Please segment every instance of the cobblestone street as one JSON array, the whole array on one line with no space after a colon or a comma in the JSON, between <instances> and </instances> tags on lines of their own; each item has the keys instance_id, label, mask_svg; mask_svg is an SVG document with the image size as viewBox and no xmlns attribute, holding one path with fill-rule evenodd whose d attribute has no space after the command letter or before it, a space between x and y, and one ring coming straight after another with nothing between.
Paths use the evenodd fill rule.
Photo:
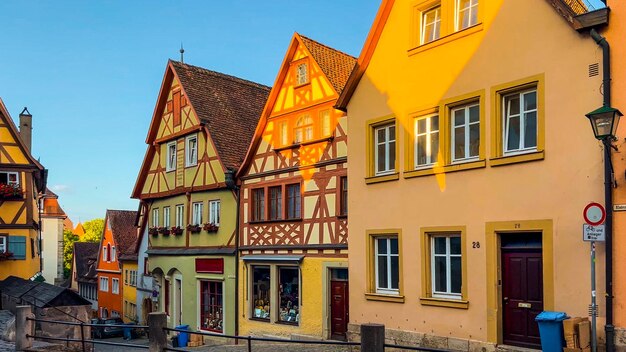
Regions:
<instances>
[{"instance_id":1,"label":"cobblestone street","mask_svg":"<svg viewBox=\"0 0 626 352\"><path fill-rule=\"evenodd\" d=\"M9 342L1 340L0 341L0 352L11 352L15 351L15 347L14 343Z\"/></svg>"}]
</instances>

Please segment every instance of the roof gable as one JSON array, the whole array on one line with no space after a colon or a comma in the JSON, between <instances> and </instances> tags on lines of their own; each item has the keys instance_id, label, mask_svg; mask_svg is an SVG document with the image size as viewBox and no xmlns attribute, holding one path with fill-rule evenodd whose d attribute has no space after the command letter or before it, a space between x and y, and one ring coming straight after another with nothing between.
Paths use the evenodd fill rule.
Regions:
<instances>
[{"instance_id":1,"label":"roof gable","mask_svg":"<svg viewBox=\"0 0 626 352\"><path fill-rule=\"evenodd\" d=\"M110 227L117 250L117 255L129 254L134 250L137 237L137 229L135 225L135 220L137 215L137 211L119 210L107 210L105 224Z\"/></svg>"},{"instance_id":2,"label":"roof gable","mask_svg":"<svg viewBox=\"0 0 626 352\"><path fill-rule=\"evenodd\" d=\"M44 167L32 156L25 146L16 127L1 98L0 99L0 144L7 143L15 145L7 146L0 145L0 163L17 164L29 164L43 171Z\"/></svg>"}]
</instances>

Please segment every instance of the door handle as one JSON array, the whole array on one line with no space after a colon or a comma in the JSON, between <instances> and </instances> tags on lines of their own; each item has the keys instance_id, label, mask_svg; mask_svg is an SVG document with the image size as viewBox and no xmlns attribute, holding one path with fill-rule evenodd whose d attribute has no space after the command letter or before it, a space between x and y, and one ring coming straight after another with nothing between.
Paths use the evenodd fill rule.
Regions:
<instances>
[{"instance_id":1,"label":"door handle","mask_svg":"<svg viewBox=\"0 0 626 352\"><path fill-rule=\"evenodd\" d=\"M503 300L505 304L508 304L509 298L508 297L504 297Z\"/></svg>"}]
</instances>

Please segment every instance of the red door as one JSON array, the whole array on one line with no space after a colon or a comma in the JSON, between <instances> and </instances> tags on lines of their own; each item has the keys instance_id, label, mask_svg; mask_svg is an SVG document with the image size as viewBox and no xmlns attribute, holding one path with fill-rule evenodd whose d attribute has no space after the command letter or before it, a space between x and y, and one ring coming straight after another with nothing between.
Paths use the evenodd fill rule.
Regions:
<instances>
[{"instance_id":1,"label":"red door","mask_svg":"<svg viewBox=\"0 0 626 352\"><path fill-rule=\"evenodd\" d=\"M533 348L540 347L540 340L538 328L535 318L543 309L543 286L541 249L531 249L512 251L507 251L503 249L502 253L503 309L503 340L504 344Z\"/></svg>"},{"instance_id":2,"label":"red door","mask_svg":"<svg viewBox=\"0 0 626 352\"><path fill-rule=\"evenodd\" d=\"M348 315L348 281L331 281L331 338L336 339L346 339L347 325L349 320Z\"/></svg>"}]
</instances>

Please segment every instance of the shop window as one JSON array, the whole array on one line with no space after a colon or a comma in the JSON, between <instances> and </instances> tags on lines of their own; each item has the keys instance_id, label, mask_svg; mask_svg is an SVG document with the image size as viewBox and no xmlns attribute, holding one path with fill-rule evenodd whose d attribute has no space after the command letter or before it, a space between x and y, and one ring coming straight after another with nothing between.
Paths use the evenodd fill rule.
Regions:
<instances>
[{"instance_id":1,"label":"shop window","mask_svg":"<svg viewBox=\"0 0 626 352\"><path fill-rule=\"evenodd\" d=\"M287 219L301 219L301 197L300 184L299 183L286 186L287 190Z\"/></svg>"},{"instance_id":2,"label":"shop window","mask_svg":"<svg viewBox=\"0 0 626 352\"><path fill-rule=\"evenodd\" d=\"M278 267L279 285L279 314L278 321L283 322L298 324L300 319L299 308L299 269L296 267Z\"/></svg>"},{"instance_id":3,"label":"shop window","mask_svg":"<svg viewBox=\"0 0 626 352\"><path fill-rule=\"evenodd\" d=\"M203 281L200 282L200 288L201 302L200 313L201 329L216 332L223 332L223 299L222 282L212 281Z\"/></svg>"},{"instance_id":4,"label":"shop window","mask_svg":"<svg viewBox=\"0 0 626 352\"><path fill-rule=\"evenodd\" d=\"M269 266L253 266L251 272L252 270L252 318L270 321L270 302L271 298L270 289L271 275Z\"/></svg>"}]
</instances>

